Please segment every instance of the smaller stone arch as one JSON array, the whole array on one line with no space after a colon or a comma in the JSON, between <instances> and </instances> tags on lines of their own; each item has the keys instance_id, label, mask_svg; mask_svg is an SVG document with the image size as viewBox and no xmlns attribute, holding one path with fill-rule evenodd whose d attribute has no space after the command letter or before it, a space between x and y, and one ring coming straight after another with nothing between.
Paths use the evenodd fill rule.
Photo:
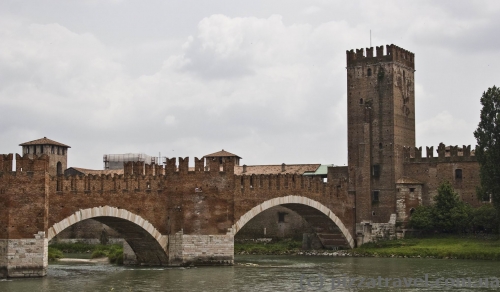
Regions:
<instances>
[{"instance_id":1,"label":"smaller stone arch","mask_svg":"<svg viewBox=\"0 0 500 292\"><path fill-rule=\"evenodd\" d=\"M280 205L295 204L300 204L308 206L317 210L325 215L329 218L338 226L345 238L351 248L354 248L355 244L353 237L343 223L329 208L318 202L313 200L306 197L298 196L287 196L283 197L279 197L268 200L253 208L249 211L240 217L240 219L233 225L230 232L234 235L240 230L253 218L260 213L272 207Z\"/></svg>"},{"instance_id":2,"label":"smaller stone arch","mask_svg":"<svg viewBox=\"0 0 500 292\"><path fill-rule=\"evenodd\" d=\"M124 238L129 244L136 254L139 263L153 265L168 265L168 236L160 233L151 223L140 216L123 209L109 206L101 206L97 207L80 210L53 225L48 229L47 238L49 241L69 226L88 219L93 219L109 226L122 234L125 234ZM127 235L129 232L131 236Z\"/></svg>"}]
</instances>

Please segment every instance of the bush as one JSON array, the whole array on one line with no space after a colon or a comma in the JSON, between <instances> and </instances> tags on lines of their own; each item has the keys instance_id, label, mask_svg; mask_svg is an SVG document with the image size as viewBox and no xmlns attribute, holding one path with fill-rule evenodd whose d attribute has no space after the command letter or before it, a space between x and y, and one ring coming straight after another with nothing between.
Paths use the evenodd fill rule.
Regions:
<instances>
[{"instance_id":1,"label":"bush","mask_svg":"<svg viewBox=\"0 0 500 292\"><path fill-rule=\"evenodd\" d=\"M474 231L480 231L488 233L497 233L499 229L499 220L497 212L493 205L489 204L485 204L480 207L472 210L473 216L472 223Z\"/></svg>"},{"instance_id":2,"label":"bush","mask_svg":"<svg viewBox=\"0 0 500 292\"><path fill-rule=\"evenodd\" d=\"M62 251L58 249L51 247L49 247L48 250L48 260L51 261L56 261L56 260L64 257L64 255Z\"/></svg>"}]
</instances>

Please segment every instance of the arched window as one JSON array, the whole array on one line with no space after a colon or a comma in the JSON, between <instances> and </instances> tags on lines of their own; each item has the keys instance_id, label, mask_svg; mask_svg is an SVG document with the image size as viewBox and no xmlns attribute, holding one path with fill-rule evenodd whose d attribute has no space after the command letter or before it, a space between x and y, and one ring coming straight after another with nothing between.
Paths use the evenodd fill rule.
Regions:
<instances>
[{"instance_id":1,"label":"arched window","mask_svg":"<svg viewBox=\"0 0 500 292\"><path fill-rule=\"evenodd\" d=\"M410 218L415 211L415 208L411 208L410 211Z\"/></svg>"},{"instance_id":2,"label":"arched window","mask_svg":"<svg viewBox=\"0 0 500 292\"><path fill-rule=\"evenodd\" d=\"M364 99L360 98L359 103L361 106L363 104L363 100Z\"/></svg>"},{"instance_id":3,"label":"arched window","mask_svg":"<svg viewBox=\"0 0 500 292\"><path fill-rule=\"evenodd\" d=\"M371 76L372 74L372 69L370 68L368 68L367 72L367 76Z\"/></svg>"}]
</instances>

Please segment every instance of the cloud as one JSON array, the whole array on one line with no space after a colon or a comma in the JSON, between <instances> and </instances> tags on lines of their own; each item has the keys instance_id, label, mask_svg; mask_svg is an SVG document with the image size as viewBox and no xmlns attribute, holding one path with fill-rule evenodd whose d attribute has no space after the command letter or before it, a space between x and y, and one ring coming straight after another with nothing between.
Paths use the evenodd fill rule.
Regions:
<instances>
[{"instance_id":1,"label":"cloud","mask_svg":"<svg viewBox=\"0 0 500 292\"><path fill-rule=\"evenodd\" d=\"M157 11L146 14L136 13L138 3L123 1L105 7L116 9L113 15L86 9L79 10L67 3L75 13L72 17L63 17L61 11L46 9L35 3L22 9L0 9L0 124L0 146L3 152L19 152L17 144L44 136L71 145L70 166L101 168L101 154L108 153L140 152L173 156L202 156L223 148L244 157L246 164L273 163L324 163L345 164L347 155L347 131L345 50L366 47L369 43L369 30L373 29L373 45L394 43L416 53L417 144L436 145L440 142L455 144L472 144L470 137L479 117L479 95L496 81L500 58L494 37L498 24L498 5L487 1L475 6L428 1L410 2L316 1L283 5L276 14L262 2L222 8L214 4L197 9L159 5ZM135 15L137 23L155 23L152 27L130 26L130 15ZM175 11L192 11L193 14L181 17ZM175 25L165 21L175 19Z\"/></svg>"}]
</instances>

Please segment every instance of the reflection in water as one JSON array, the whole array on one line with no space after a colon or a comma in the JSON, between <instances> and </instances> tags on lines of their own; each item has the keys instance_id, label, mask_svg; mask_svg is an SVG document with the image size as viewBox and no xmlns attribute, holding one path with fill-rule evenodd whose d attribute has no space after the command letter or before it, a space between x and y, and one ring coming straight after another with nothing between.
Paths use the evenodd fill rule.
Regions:
<instances>
[{"instance_id":1,"label":"reflection in water","mask_svg":"<svg viewBox=\"0 0 500 292\"><path fill-rule=\"evenodd\" d=\"M0 280L0 291L20 292L25 291L257 291L261 292L274 291L301 291L300 278L309 279L314 291L332 291L332 278L355 277L376 278L380 276L384 278L423 277L428 274L430 279L445 278L469 278L476 279L488 277L500 277L498 270L498 262L488 261L446 260L389 258L355 258L280 256L236 256L237 265L232 267L165 268L136 268L94 264L51 264L46 278ZM346 289L338 286L334 291L387 291L384 287ZM440 288L405 288L404 291L448 291L444 286ZM470 288L450 288L454 291L470 291ZM319 274L324 280L324 288L320 289ZM307 289L305 280L302 288ZM400 289L389 289L396 292ZM483 291L477 288L473 291Z\"/></svg>"}]
</instances>

